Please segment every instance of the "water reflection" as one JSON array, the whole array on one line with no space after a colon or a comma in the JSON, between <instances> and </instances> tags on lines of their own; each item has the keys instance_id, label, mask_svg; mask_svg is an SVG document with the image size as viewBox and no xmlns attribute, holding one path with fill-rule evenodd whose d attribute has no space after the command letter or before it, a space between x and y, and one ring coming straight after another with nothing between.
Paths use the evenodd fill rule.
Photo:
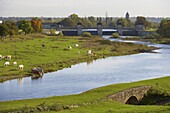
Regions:
<instances>
[{"instance_id":1,"label":"water reflection","mask_svg":"<svg viewBox=\"0 0 170 113\"><path fill-rule=\"evenodd\" d=\"M91 61L87 61L87 66L91 66L89 65L93 64L93 60L89 60Z\"/></svg>"},{"instance_id":2,"label":"water reflection","mask_svg":"<svg viewBox=\"0 0 170 113\"><path fill-rule=\"evenodd\" d=\"M19 78L18 81L20 84L23 84L23 78Z\"/></svg>"}]
</instances>

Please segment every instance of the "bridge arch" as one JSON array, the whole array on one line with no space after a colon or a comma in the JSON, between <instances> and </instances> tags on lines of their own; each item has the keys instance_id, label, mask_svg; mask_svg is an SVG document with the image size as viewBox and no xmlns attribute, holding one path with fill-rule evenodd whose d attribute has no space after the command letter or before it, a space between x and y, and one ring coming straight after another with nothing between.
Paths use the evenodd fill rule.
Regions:
<instances>
[{"instance_id":1,"label":"bridge arch","mask_svg":"<svg viewBox=\"0 0 170 113\"><path fill-rule=\"evenodd\" d=\"M107 98L113 100L117 101L123 104L131 104L135 105L139 103L139 101L143 98L145 93L152 87L150 86L139 86L141 87L137 87L129 89L122 91L119 92L108 96Z\"/></svg>"},{"instance_id":2,"label":"bridge arch","mask_svg":"<svg viewBox=\"0 0 170 113\"><path fill-rule=\"evenodd\" d=\"M125 103L125 104L136 105L140 102L139 101L135 96L131 96Z\"/></svg>"}]
</instances>

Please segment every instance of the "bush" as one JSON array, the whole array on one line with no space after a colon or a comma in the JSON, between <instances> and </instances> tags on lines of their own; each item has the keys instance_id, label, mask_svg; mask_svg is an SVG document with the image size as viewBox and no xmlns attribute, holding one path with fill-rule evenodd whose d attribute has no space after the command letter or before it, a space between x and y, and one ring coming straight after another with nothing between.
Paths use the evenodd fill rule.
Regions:
<instances>
[{"instance_id":1,"label":"bush","mask_svg":"<svg viewBox=\"0 0 170 113\"><path fill-rule=\"evenodd\" d=\"M57 31L54 29L50 29L50 34L55 35L53 34L57 34L55 32Z\"/></svg>"},{"instance_id":2,"label":"bush","mask_svg":"<svg viewBox=\"0 0 170 113\"><path fill-rule=\"evenodd\" d=\"M109 38L119 38L121 37L117 34L119 33L113 33L111 37Z\"/></svg>"},{"instance_id":3,"label":"bush","mask_svg":"<svg viewBox=\"0 0 170 113\"><path fill-rule=\"evenodd\" d=\"M64 36L62 32L63 31L59 32L58 36Z\"/></svg>"},{"instance_id":4,"label":"bush","mask_svg":"<svg viewBox=\"0 0 170 113\"><path fill-rule=\"evenodd\" d=\"M82 36L85 37L91 37L91 34L88 32L84 32Z\"/></svg>"},{"instance_id":5,"label":"bush","mask_svg":"<svg viewBox=\"0 0 170 113\"><path fill-rule=\"evenodd\" d=\"M108 40L98 40L98 42L102 45L112 45L112 41Z\"/></svg>"},{"instance_id":6,"label":"bush","mask_svg":"<svg viewBox=\"0 0 170 113\"><path fill-rule=\"evenodd\" d=\"M148 35L148 34L143 38L147 39L160 39L162 37L157 33L153 33L152 35Z\"/></svg>"}]
</instances>

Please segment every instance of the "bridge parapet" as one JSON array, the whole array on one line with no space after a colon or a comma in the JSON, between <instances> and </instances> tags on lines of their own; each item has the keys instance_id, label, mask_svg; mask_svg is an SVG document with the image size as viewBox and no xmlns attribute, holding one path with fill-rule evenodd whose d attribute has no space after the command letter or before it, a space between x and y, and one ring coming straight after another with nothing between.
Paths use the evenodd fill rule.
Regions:
<instances>
[{"instance_id":1,"label":"bridge parapet","mask_svg":"<svg viewBox=\"0 0 170 113\"><path fill-rule=\"evenodd\" d=\"M129 89L116 93L112 95L108 96L108 99L117 101L123 104L127 104L125 103L132 104L138 104L140 100L144 97L144 94L152 87L150 86L139 86L141 87L137 87L135 88Z\"/></svg>"}]
</instances>

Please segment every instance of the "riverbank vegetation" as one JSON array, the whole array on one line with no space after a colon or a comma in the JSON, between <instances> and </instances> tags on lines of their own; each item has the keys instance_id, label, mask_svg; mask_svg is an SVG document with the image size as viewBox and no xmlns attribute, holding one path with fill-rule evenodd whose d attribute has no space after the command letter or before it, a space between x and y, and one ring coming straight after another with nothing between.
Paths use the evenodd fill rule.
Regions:
<instances>
[{"instance_id":1,"label":"riverbank vegetation","mask_svg":"<svg viewBox=\"0 0 170 113\"><path fill-rule=\"evenodd\" d=\"M121 39L123 40L127 40L140 41L148 42L158 44L170 44L170 38L162 38L159 34L155 33L151 35L147 35L144 37L136 37L138 36L134 37L128 37Z\"/></svg>"},{"instance_id":2,"label":"riverbank vegetation","mask_svg":"<svg viewBox=\"0 0 170 113\"><path fill-rule=\"evenodd\" d=\"M153 47L149 47L145 45L134 44L132 43L112 42L108 40L105 40L100 37L96 36L88 37L83 37L79 36L75 37L59 36L48 36L40 34L30 34L26 35L16 35L10 40L8 37L4 40L0 41L0 46L1 50L0 55L5 56L10 55L12 56L11 60L3 59L0 60L0 81L2 82L9 79L17 78L22 77L31 76L31 68L39 66L43 68L45 72L50 72L59 70L65 68L69 67L74 64L103 57L124 55L140 53L140 52L144 52L148 49L156 49ZM19 66L20 64L24 65L24 70L19 71L15 65L12 65L13 62L17 62ZM95 55L87 55L87 50L91 50L93 51ZM11 62L10 63L10 66L4 66L3 63L7 61ZM73 44L78 44L79 46L78 48L73 46L75 45ZM72 49L69 49L68 46L72 46Z\"/></svg>"},{"instance_id":3,"label":"riverbank vegetation","mask_svg":"<svg viewBox=\"0 0 170 113\"><path fill-rule=\"evenodd\" d=\"M77 113L83 112L90 113L125 113L129 112L142 113L150 112L155 113L168 113L170 110L170 87L169 89L170 83L170 78L168 75L167 77L159 78L155 79L129 83L116 84L102 87L90 90L80 94L63 96L57 96L46 98L33 99L12 101L0 102L0 112L5 112L3 113L10 112L51 112L68 113L72 112ZM149 99L144 99L142 105L130 105L122 104L112 100L108 100L107 97L108 96L121 91L132 88L140 86L145 86L147 85L151 85L152 87L145 96L147 98L148 94L149 96L150 94Z\"/></svg>"}]
</instances>

